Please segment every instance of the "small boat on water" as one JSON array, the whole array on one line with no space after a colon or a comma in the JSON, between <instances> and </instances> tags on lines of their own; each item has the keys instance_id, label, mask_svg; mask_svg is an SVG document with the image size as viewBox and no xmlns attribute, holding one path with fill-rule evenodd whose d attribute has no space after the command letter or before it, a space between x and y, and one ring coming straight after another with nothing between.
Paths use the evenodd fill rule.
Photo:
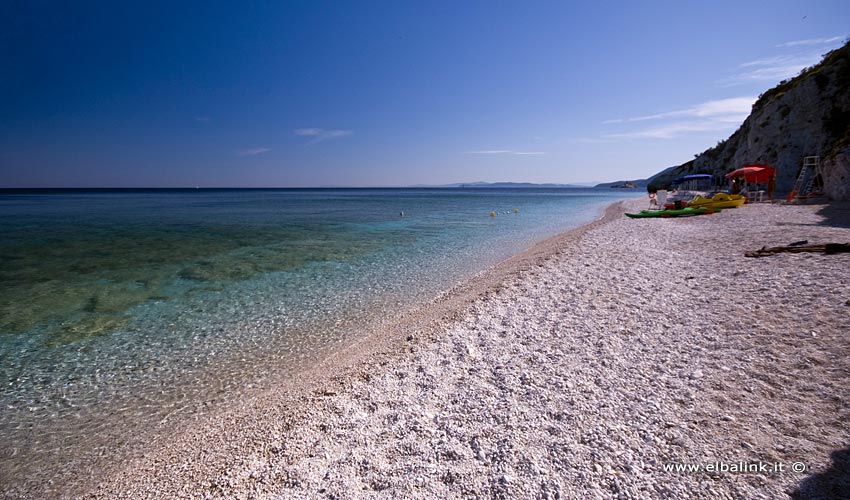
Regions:
<instances>
[{"instance_id":1,"label":"small boat on water","mask_svg":"<svg viewBox=\"0 0 850 500\"><path fill-rule=\"evenodd\" d=\"M680 209L654 210L644 210L639 213L626 213L625 216L632 218L652 218L657 217L666 218L673 217L692 216L715 213L719 211L718 209L706 208L687 207Z\"/></svg>"},{"instance_id":2,"label":"small boat on water","mask_svg":"<svg viewBox=\"0 0 850 500\"><path fill-rule=\"evenodd\" d=\"M716 193L711 199L703 196L697 196L687 204L689 207L718 209L733 208L739 207L745 203L746 199L743 195L739 195L723 193Z\"/></svg>"}]
</instances>

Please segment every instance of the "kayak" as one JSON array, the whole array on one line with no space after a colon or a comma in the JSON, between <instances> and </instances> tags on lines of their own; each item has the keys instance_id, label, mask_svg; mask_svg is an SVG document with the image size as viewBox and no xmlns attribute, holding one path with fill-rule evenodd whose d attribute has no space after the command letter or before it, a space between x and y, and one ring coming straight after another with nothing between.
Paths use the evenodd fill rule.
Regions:
<instances>
[{"instance_id":1,"label":"kayak","mask_svg":"<svg viewBox=\"0 0 850 500\"><path fill-rule=\"evenodd\" d=\"M732 195L724 193L717 193L711 198L707 198L702 196L698 196L689 202L688 206L692 207L703 208L721 209L726 208L735 208L745 204L746 198L742 195Z\"/></svg>"},{"instance_id":2,"label":"kayak","mask_svg":"<svg viewBox=\"0 0 850 500\"><path fill-rule=\"evenodd\" d=\"M625 215L631 218L654 218L659 217L663 218L687 216L693 216L714 213L720 211L715 209L705 208L686 207L681 209L653 210L644 210L639 213L626 213Z\"/></svg>"},{"instance_id":3,"label":"kayak","mask_svg":"<svg viewBox=\"0 0 850 500\"><path fill-rule=\"evenodd\" d=\"M651 218L658 217L667 218L671 217L692 216L714 213L720 211L716 209L706 208L687 207L680 209L654 210L644 210L639 213L626 213L625 215L631 218Z\"/></svg>"}]
</instances>

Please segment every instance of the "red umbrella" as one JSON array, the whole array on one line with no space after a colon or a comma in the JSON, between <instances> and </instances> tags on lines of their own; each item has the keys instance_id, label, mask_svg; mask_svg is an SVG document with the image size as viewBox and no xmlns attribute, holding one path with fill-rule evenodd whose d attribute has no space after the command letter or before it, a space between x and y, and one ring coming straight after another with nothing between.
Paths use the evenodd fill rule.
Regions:
<instances>
[{"instance_id":1,"label":"red umbrella","mask_svg":"<svg viewBox=\"0 0 850 500\"><path fill-rule=\"evenodd\" d=\"M733 178L744 177L747 182L754 183L763 183L768 181L770 177L775 176L775 169L769 165L763 164L750 164L724 175L726 179Z\"/></svg>"}]
</instances>

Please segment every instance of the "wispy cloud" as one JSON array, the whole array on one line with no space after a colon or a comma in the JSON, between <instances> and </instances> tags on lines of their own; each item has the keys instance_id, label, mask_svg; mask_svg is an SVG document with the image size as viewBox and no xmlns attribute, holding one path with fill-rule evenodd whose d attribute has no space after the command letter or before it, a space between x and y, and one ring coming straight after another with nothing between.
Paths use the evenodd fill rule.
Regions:
<instances>
[{"instance_id":1,"label":"wispy cloud","mask_svg":"<svg viewBox=\"0 0 850 500\"><path fill-rule=\"evenodd\" d=\"M804 46L821 45L828 44L836 42L840 42L844 40L844 36L834 36L836 37L822 38L817 38L793 41L785 42L775 46L781 48L788 47Z\"/></svg>"},{"instance_id":2,"label":"wispy cloud","mask_svg":"<svg viewBox=\"0 0 850 500\"><path fill-rule=\"evenodd\" d=\"M271 148L251 148L249 149L245 149L237 151L236 154L238 156L253 156L265 153L271 150Z\"/></svg>"},{"instance_id":3,"label":"wispy cloud","mask_svg":"<svg viewBox=\"0 0 850 500\"><path fill-rule=\"evenodd\" d=\"M738 68L761 67L782 66L790 64L788 63L794 61L797 56L789 55L781 55L768 58L760 59L739 64Z\"/></svg>"},{"instance_id":4,"label":"wispy cloud","mask_svg":"<svg viewBox=\"0 0 850 500\"><path fill-rule=\"evenodd\" d=\"M308 137L312 138L310 143L317 143L326 140L345 136L352 135L354 131L347 130L314 128L302 128L294 130L294 135L302 137Z\"/></svg>"},{"instance_id":5,"label":"wispy cloud","mask_svg":"<svg viewBox=\"0 0 850 500\"><path fill-rule=\"evenodd\" d=\"M612 139L639 139L643 138L658 139L671 139L694 133L711 132L717 132L734 129L738 124L718 121L697 121L695 122L679 122L620 133L606 134L606 137Z\"/></svg>"},{"instance_id":6,"label":"wispy cloud","mask_svg":"<svg viewBox=\"0 0 850 500\"><path fill-rule=\"evenodd\" d=\"M704 102L687 109L677 110L655 114L630 118L606 120L603 124L626 123L673 118L691 117L700 118L708 118L731 121L741 121L748 115L756 97L746 96Z\"/></svg>"},{"instance_id":7,"label":"wispy cloud","mask_svg":"<svg viewBox=\"0 0 850 500\"><path fill-rule=\"evenodd\" d=\"M844 37L836 36L792 41L786 42L776 45L777 48L787 49L786 53L742 63L737 67L742 71L717 81L719 85L726 87L755 82L771 82L775 83L796 76L804 69L819 63L823 56L823 51L829 49L831 45L837 45L844 41Z\"/></svg>"},{"instance_id":8,"label":"wispy cloud","mask_svg":"<svg viewBox=\"0 0 850 500\"><path fill-rule=\"evenodd\" d=\"M501 150L474 150L472 151L465 151L464 154L472 154L495 155L543 155L547 154L546 152L536 151L523 151Z\"/></svg>"},{"instance_id":9,"label":"wispy cloud","mask_svg":"<svg viewBox=\"0 0 850 500\"><path fill-rule=\"evenodd\" d=\"M662 123L635 130L630 130L623 132L606 134L605 137L611 139L630 139L645 138L668 139L692 133L727 130L735 127L747 117L756 98L752 96L737 97L703 102L688 108L649 115L612 120L608 120L603 124L627 124L653 121Z\"/></svg>"},{"instance_id":10,"label":"wispy cloud","mask_svg":"<svg viewBox=\"0 0 850 500\"><path fill-rule=\"evenodd\" d=\"M742 121L750 113L752 106L758 98L754 96L745 96L709 101L700 104L689 110L689 115L700 118L711 118L719 121L734 122Z\"/></svg>"},{"instance_id":11,"label":"wispy cloud","mask_svg":"<svg viewBox=\"0 0 850 500\"><path fill-rule=\"evenodd\" d=\"M717 82L722 86L732 86L752 82L758 82L762 81L775 82L794 77L804 69L818 63L822 57L820 53L809 53L805 54L783 55L743 63L738 67L746 70L722 79Z\"/></svg>"}]
</instances>

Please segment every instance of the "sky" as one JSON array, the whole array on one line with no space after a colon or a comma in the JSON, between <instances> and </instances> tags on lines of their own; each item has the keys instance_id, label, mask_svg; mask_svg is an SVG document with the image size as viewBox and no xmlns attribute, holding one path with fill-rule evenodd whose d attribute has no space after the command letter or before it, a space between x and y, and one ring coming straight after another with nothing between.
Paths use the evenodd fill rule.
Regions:
<instances>
[{"instance_id":1,"label":"sky","mask_svg":"<svg viewBox=\"0 0 850 500\"><path fill-rule=\"evenodd\" d=\"M815 63L850 37L850 3L845 0L695 1L405 1L75 2L32 0L0 3L0 187L266 187L435 185L462 182L590 183L645 178L667 167L685 162L735 132L761 93Z\"/></svg>"}]
</instances>

